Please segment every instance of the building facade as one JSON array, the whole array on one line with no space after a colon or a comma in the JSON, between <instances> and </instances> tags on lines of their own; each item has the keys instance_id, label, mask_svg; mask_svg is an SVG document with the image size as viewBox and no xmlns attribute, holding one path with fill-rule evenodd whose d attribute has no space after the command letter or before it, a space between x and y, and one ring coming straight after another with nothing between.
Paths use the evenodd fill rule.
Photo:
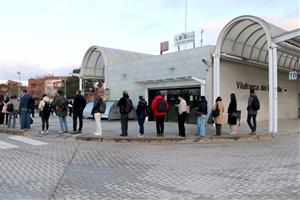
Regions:
<instances>
[{"instance_id":1,"label":"building facade","mask_svg":"<svg viewBox=\"0 0 300 200\"><path fill-rule=\"evenodd\" d=\"M39 100L42 98L43 94L47 94L50 98L54 98L56 94L57 90L63 86L63 82L68 78L64 76L56 76L50 75L40 78L33 79L35 78L33 78L28 80L28 88L29 92L35 100Z\"/></svg>"},{"instance_id":2,"label":"building facade","mask_svg":"<svg viewBox=\"0 0 300 200\"><path fill-rule=\"evenodd\" d=\"M269 132L277 132L276 124L277 119L291 119L300 117L300 80L289 80L289 72L294 71L299 75L300 69L300 29L286 31L257 17L251 16L241 16L229 22L222 30L215 46L207 46L161 55L153 56L153 55L142 58L107 64L103 68L106 91L110 100L117 100L121 97L123 89L128 91L135 105L137 104L139 95L144 95L150 104L156 91L160 90L165 99L169 102L170 108L167 118L168 122L177 120L177 115L175 105L178 94L183 94L191 109L188 122L195 123L195 117L193 113L200 95L205 95L208 100L210 111L217 96L222 96L227 110L230 99L230 93L236 93L238 108L241 112L241 122L246 122L247 116L247 106L250 88L254 88L261 102L261 108L257 117L258 121L269 121ZM118 51L113 51L111 56L116 58L119 56ZM106 48L100 50L100 54L107 55Z\"/></svg>"}]
</instances>

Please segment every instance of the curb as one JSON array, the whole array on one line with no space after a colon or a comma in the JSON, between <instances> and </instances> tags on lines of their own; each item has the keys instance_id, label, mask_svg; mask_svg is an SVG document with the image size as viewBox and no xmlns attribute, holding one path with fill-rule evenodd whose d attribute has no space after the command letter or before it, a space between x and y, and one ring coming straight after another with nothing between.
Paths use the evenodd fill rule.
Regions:
<instances>
[{"instance_id":1,"label":"curb","mask_svg":"<svg viewBox=\"0 0 300 200\"><path fill-rule=\"evenodd\" d=\"M128 143L205 143L226 142L249 141L261 141L269 139L273 139L279 137L293 136L300 135L300 133L287 132L289 133L278 133L274 135L270 133L259 133L255 135L241 134L232 135L212 136L208 136L201 138L197 136L189 136L185 137L173 136L158 137L154 136L147 136L143 137L129 136L124 137L118 136L100 136L85 134L74 137L76 141L100 142L105 142ZM4 134L27 136L34 137L40 135L36 132L32 131L24 131L12 129L4 128L0 128L0 132Z\"/></svg>"},{"instance_id":2,"label":"curb","mask_svg":"<svg viewBox=\"0 0 300 200\"><path fill-rule=\"evenodd\" d=\"M248 141L262 141L268 139L273 139L279 137L289 136L294 135L299 135L299 133L289 133L279 134L275 136L271 134L261 133L260 134L252 135L241 134L224 136L209 136L202 138L195 136L182 137L174 136L157 137L151 136L140 137L128 136L124 137L118 136L105 136L85 135L81 135L75 137L77 141L84 141L101 142L105 142L128 143L204 143L221 142L225 142Z\"/></svg>"}]
</instances>

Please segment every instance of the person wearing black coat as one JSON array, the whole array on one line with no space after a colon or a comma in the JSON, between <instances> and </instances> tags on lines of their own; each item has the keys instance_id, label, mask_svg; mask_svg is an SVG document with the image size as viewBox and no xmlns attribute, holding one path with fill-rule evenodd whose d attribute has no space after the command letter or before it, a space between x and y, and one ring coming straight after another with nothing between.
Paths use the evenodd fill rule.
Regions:
<instances>
[{"instance_id":1,"label":"person wearing black coat","mask_svg":"<svg viewBox=\"0 0 300 200\"><path fill-rule=\"evenodd\" d=\"M237 106L236 97L234 93L232 93L230 97L231 101L230 100L229 106L227 111L228 115L229 132L230 135L236 134L237 124Z\"/></svg>"},{"instance_id":2,"label":"person wearing black coat","mask_svg":"<svg viewBox=\"0 0 300 200\"><path fill-rule=\"evenodd\" d=\"M198 134L200 137L204 137L205 135L205 125L207 113L207 102L205 96L201 96L200 99L198 107L196 110L196 115L198 116L197 120L198 130Z\"/></svg>"},{"instance_id":3,"label":"person wearing black coat","mask_svg":"<svg viewBox=\"0 0 300 200\"><path fill-rule=\"evenodd\" d=\"M123 97L121 97L117 104L119 108L119 111L121 115L121 128L122 134L119 136L127 136L128 134L128 124L129 114L131 111L133 107L132 106L132 102L130 98L129 97L128 91L124 90L123 93Z\"/></svg>"},{"instance_id":4,"label":"person wearing black coat","mask_svg":"<svg viewBox=\"0 0 300 200\"><path fill-rule=\"evenodd\" d=\"M146 116L147 102L146 102L144 97L143 96L139 96L139 100L138 105L136 111L137 116L138 120L139 128L140 126L139 130L139 134L136 136L140 137L143 137L144 135L144 124Z\"/></svg>"},{"instance_id":5,"label":"person wearing black coat","mask_svg":"<svg viewBox=\"0 0 300 200\"><path fill-rule=\"evenodd\" d=\"M86 101L84 97L81 94L81 92L82 91L78 90L74 98L73 105L73 132L76 133L77 130L77 132L77 133L81 133L83 125L83 111L86 105ZM77 129L77 118L79 118L79 125L78 132Z\"/></svg>"}]
</instances>

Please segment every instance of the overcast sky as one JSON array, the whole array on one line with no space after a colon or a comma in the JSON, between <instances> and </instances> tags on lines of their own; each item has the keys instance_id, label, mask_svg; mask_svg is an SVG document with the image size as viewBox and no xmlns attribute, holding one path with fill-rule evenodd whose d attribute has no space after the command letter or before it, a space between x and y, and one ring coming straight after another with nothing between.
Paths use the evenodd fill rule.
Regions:
<instances>
[{"instance_id":1,"label":"overcast sky","mask_svg":"<svg viewBox=\"0 0 300 200\"><path fill-rule=\"evenodd\" d=\"M1 69L0 80L18 80L17 72L20 71L22 80L50 73L57 75L66 75L80 65L85 52L90 46L95 45L128 50L159 55L159 43L166 40L173 41L174 35L184 32L185 23L184 0L0 0L0 65ZM203 45L215 45L219 33L226 23L239 15L255 15L287 30L299 28L299 0L187 0L187 31L196 31L196 46L200 45L200 30L204 28ZM175 50L172 44L171 51Z\"/></svg>"}]
</instances>

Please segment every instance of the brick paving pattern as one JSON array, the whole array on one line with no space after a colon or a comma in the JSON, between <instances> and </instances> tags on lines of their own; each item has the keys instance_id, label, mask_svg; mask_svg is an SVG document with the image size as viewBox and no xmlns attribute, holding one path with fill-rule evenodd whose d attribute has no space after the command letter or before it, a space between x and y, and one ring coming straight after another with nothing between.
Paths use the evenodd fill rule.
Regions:
<instances>
[{"instance_id":1,"label":"brick paving pattern","mask_svg":"<svg viewBox=\"0 0 300 200\"><path fill-rule=\"evenodd\" d=\"M280 137L268 141L200 144L131 144L85 142L78 142L62 139L32 138L48 144L39 146L35 146L10 139L8 135L0 134L0 141L12 144L19 148L0 149L0 199L175 199L251 199L300 199L299 136Z\"/></svg>"}]
</instances>

